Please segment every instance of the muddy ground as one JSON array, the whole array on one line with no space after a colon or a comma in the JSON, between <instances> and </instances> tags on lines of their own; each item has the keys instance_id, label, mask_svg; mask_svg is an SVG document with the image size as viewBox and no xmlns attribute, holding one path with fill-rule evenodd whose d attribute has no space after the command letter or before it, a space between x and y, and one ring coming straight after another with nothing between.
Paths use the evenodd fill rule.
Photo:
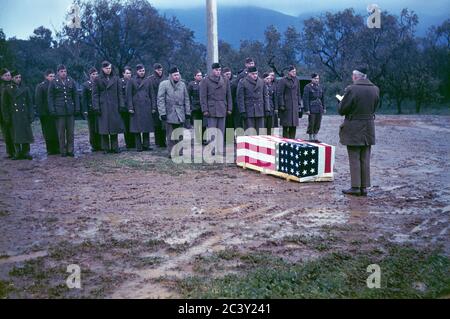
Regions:
<instances>
[{"instance_id":1,"label":"muddy ground","mask_svg":"<svg viewBox=\"0 0 450 319\"><path fill-rule=\"evenodd\" d=\"M372 157L372 187L367 198L345 197L340 190L349 186L348 162L345 148L338 143L338 127L342 120L339 116L325 116L323 122L320 139L336 146L335 182L301 184L239 168L234 165L207 164L177 165L168 160L164 148L144 153L124 152L115 156L89 152L86 122L77 122L76 158L46 157L39 124L34 125L36 143L32 145L33 161L13 161L5 159L4 143L0 141L0 278L6 298L168 298L181 297L177 281L202 272L212 277L220 277L228 273L239 273L239 262L231 258L220 259L221 266L205 270L199 261L215 254L237 251L241 254L263 252L294 262L313 260L333 251L344 251L350 254L376 249L382 252L391 244L409 245L424 250L437 249L448 257L450 253L449 231L450 195L450 116L379 116L376 121L377 141ZM81 289L68 289L66 285L67 267L72 263L81 267ZM305 137L306 119L302 119L297 137Z\"/></svg>"}]
</instances>

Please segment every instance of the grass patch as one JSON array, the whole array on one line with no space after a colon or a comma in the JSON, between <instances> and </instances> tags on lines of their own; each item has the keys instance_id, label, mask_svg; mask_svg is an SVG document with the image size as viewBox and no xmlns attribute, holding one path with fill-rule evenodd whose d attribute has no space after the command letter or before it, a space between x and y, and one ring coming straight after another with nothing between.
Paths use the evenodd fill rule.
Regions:
<instances>
[{"instance_id":1,"label":"grass patch","mask_svg":"<svg viewBox=\"0 0 450 319\"><path fill-rule=\"evenodd\" d=\"M8 298L9 293L13 291L12 285L8 282L2 281L0 279L0 299L4 299Z\"/></svg>"},{"instance_id":2,"label":"grass patch","mask_svg":"<svg viewBox=\"0 0 450 319\"><path fill-rule=\"evenodd\" d=\"M265 255L242 255L238 258L247 264L246 271L241 275L232 274L218 279L197 276L178 281L177 287L182 295L187 298L436 298L450 294L450 259L437 252L425 252L401 246L394 246L385 256L378 251L364 253L354 256L342 253L332 253L319 259L305 263L295 264ZM368 289L366 282L369 275L366 268L372 264L378 264L381 268L381 289Z\"/></svg>"}]
</instances>

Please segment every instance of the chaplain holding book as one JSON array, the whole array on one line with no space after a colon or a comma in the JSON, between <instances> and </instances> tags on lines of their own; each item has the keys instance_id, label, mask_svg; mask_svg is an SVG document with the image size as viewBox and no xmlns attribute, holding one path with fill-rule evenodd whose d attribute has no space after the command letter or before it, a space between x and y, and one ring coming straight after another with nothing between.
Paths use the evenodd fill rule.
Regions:
<instances>
[{"instance_id":1,"label":"chaplain holding book","mask_svg":"<svg viewBox=\"0 0 450 319\"><path fill-rule=\"evenodd\" d=\"M358 196L367 196L367 187L370 187L370 164L371 146L375 144L375 123L374 125L375 112L379 102L379 88L367 79L367 72L365 68L361 67L354 70L352 76L353 84L349 86L345 89L345 93L338 107L338 114L345 116L344 122L340 127L340 143L347 146L350 167L351 179L351 188L343 191L344 194Z\"/></svg>"}]
</instances>

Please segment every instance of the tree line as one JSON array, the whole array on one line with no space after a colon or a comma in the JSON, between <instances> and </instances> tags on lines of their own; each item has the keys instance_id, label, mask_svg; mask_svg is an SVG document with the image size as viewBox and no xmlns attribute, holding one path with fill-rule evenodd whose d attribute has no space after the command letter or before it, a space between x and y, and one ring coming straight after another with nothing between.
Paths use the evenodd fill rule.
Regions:
<instances>
[{"instance_id":1,"label":"tree line","mask_svg":"<svg viewBox=\"0 0 450 319\"><path fill-rule=\"evenodd\" d=\"M274 70L279 76L283 75L286 67L292 64L297 65L300 74L307 76L313 72L319 73L329 96L341 92L351 82L350 75L355 65L366 65L371 80L380 87L383 103L395 105L398 113L402 113L405 102L413 102L418 114L427 103L447 103L450 99L450 19L430 28L425 37L417 37L416 30L419 20L416 13L403 8L398 16L384 11L381 15L381 28L370 29L366 25L366 17L356 13L351 8L335 13L328 12L305 20L303 28L299 30L292 26L283 31L277 30L272 24L266 28L264 41L242 41L238 50L220 40L219 47L220 64L231 68L235 74L242 70L245 57L252 57L261 71ZM65 26L60 30L54 32L42 26L35 29L33 35L26 40L7 38L0 28L0 67L20 70L29 86L42 82L44 70L64 63L68 68L71 76L80 83L88 77L87 70L101 61L108 60L118 69L142 63L149 68L156 62L163 64L166 69L177 65L186 79L190 79L197 69L206 71L206 46L195 41L194 33L179 22L176 18L163 16L146 0L95 0L91 1L75 0L80 9L80 28Z\"/></svg>"}]
</instances>

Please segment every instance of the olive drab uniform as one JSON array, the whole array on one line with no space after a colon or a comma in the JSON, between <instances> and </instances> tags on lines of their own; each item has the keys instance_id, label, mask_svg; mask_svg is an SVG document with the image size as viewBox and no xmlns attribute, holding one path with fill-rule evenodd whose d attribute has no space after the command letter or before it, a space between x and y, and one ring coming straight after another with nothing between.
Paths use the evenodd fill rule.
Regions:
<instances>
[{"instance_id":1,"label":"olive drab uniform","mask_svg":"<svg viewBox=\"0 0 450 319\"><path fill-rule=\"evenodd\" d=\"M48 107L48 89L50 82L46 80L37 85L35 92L35 103L37 108L37 112L40 119L43 136L46 144L47 154L52 155L59 154L59 146L58 135L55 118L51 116Z\"/></svg>"},{"instance_id":2,"label":"olive drab uniform","mask_svg":"<svg viewBox=\"0 0 450 319\"><path fill-rule=\"evenodd\" d=\"M289 75L281 79L278 85L278 106L279 112L280 124L283 128L283 137L288 138L294 139L296 135L296 127L298 126L299 118L299 113L301 106L301 98L300 93L299 82L297 78L291 78Z\"/></svg>"},{"instance_id":3,"label":"olive drab uniform","mask_svg":"<svg viewBox=\"0 0 450 319\"><path fill-rule=\"evenodd\" d=\"M338 114L346 116L342 125L341 123L339 134L341 144L346 145L348 150L351 178L351 186L355 188L365 188L371 186L370 177L370 165L371 145L375 145L375 126L374 122L375 114L379 101L379 88L367 79L358 79L354 84L347 87L343 98L338 107Z\"/></svg>"},{"instance_id":4,"label":"olive drab uniform","mask_svg":"<svg viewBox=\"0 0 450 319\"><path fill-rule=\"evenodd\" d=\"M74 135L75 115L80 113L80 108L78 94L75 82L69 77L64 80L57 76L54 80L49 83L48 94L48 108L50 115L55 117L58 135L59 147L62 156L73 156L74 148Z\"/></svg>"},{"instance_id":5,"label":"olive drab uniform","mask_svg":"<svg viewBox=\"0 0 450 319\"><path fill-rule=\"evenodd\" d=\"M12 82L7 82L0 79L0 125L5 143L7 156L10 158L14 158L15 152L14 145L12 137L12 130L11 123L7 123L2 115L3 111L2 98L4 89Z\"/></svg>"},{"instance_id":6,"label":"olive drab uniform","mask_svg":"<svg viewBox=\"0 0 450 319\"><path fill-rule=\"evenodd\" d=\"M125 129L124 133L124 137L126 146L127 149L131 149L136 147L134 134L130 132L130 116L129 112L125 112L125 108L123 112L121 112L121 116L123 120ZM124 78L121 78L120 80L122 91L122 93L124 97L125 105L127 105L127 100L126 93L127 83L130 81Z\"/></svg>"},{"instance_id":7,"label":"olive drab uniform","mask_svg":"<svg viewBox=\"0 0 450 319\"><path fill-rule=\"evenodd\" d=\"M92 151L101 151L101 138L99 133L98 122L98 118L97 114L94 110L92 104L92 98L93 82L89 80L82 84L82 103L83 111L87 112L88 116L87 116L89 132L89 139Z\"/></svg>"},{"instance_id":8,"label":"olive drab uniform","mask_svg":"<svg viewBox=\"0 0 450 319\"><path fill-rule=\"evenodd\" d=\"M190 100L192 117L191 118L191 125L194 125L194 129L196 129L195 125L195 121L201 121L201 125L198 125L197 129L194 133L195 139L196 142L201 143L203 142L204 132L205 134L207 124L206 119L203 118L203 114L201 109L200 98L200 92L199 94L200 86L200 82L194 81L189 82L188 87L188 92Z\"/></svg>"},{"instance_id":9,"label":"olive drab uniform","mask_svg":"<svg viewBox=\"0 0 450 319\"><path fill-rule=\"evenodd\" d=\"M15 159L21 159L26 158L31 159L29 152L30 152L30 144L34 142L31 124L34 118L31 91L26 87L12 82L4 88L2 99L3 118L5 122L11 124L12 139L15 147Z\"/></svg>"},{"instance_id":10,"label":"olive drab uniform","mask_svg":"<svg viewBox=\"0 0 450 319\"><path fill-rule=\"evenodd\" d=\"M322 118L322 114L326 111L324 100L324 91L323 87L319 84L315 84L311 82L305 86L303 96L303 104L305 112L310 112L308 123L307 134L314 136L313 138L315 139L315 135L317 135L320 129Z\"/></svg>"}]
</instances>

